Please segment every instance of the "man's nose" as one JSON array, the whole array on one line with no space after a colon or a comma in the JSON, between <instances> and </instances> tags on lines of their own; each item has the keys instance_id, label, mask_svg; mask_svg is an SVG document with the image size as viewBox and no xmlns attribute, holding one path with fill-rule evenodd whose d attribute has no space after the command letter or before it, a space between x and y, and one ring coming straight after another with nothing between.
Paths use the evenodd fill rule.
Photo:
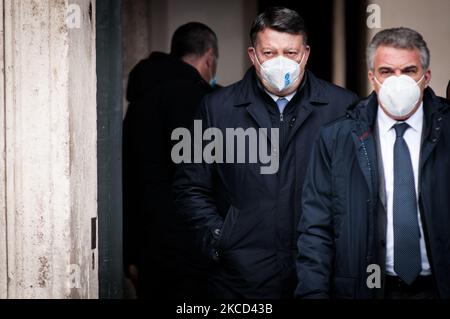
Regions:
<instances>
[{"instance_id":1,"label":"man's nose","mask_svg":"<svg viewBox=\"0 0 450 319\"><path fill-rule=\"evenodd\" d=\"M398 76L402 75L402 71L398 69L396 70L395 71L395 75Z\"/></svg>"}]
</instances>

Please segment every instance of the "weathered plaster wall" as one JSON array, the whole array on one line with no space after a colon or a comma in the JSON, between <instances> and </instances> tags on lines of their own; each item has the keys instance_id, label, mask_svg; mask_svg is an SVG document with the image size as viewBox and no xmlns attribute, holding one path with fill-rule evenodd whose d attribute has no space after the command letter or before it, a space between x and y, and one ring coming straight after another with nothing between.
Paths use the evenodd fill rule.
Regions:
<instances>
[{"instance_id":1,"label":"weathered plaster wall","mask_svg":"<svg viewBox=\"0 0 450 319\"><path fill-rule=\"evenodd\" d=\"M6 190L6 206L1 215L6 226L6 250L0 245L0 278L5 271L2 259L6 253L7 290L0 279L0 296L11 298L44 298L97 297L97 251L91 249L91 218L97 215L96 196L96 136L95 21L93 21L95 5L86 0L69 1L65 0L32 0L28 1L2 0L4 9L5 83L3 95L5 119L0 125L5 133L6 148L4 170ZM79 4L81 15L80 28L69 29L66 21L69 4ZM0 216L0 229L3 222ZM0 236L5 233L0 230Z\"/></svg>"},{"instance_id":2,"label":"weathered plaster wall","mask_svg":"<svg viewBox=\"0 0 450 319\"><path fill-rule=\"evenodd\" d=\"M72 236L71 259L71 265L81 265L81 290L72 289L72 297L96 298L98 294L98 248L91 249L91 222L93 218L97 221L97 128L96 91L97 81L96 76L95 15L95 1L83 0L73 0L69 2L80 5L82 16L80 29L70 29L69 38L69 115L70 149L71 219L70 223ZM98 238L97 233L94 238Z\"/></svg>"},{"instance_id":3,"label":"weathered plaster wall","mask_svg":"<svg viewBox=\"0 0 450 319\"><path fill-rule=\"evenodd\" d=\"M4 36L3 27L3 1L0 1L0 299L3 299L7 297L7 265L6 234L6 218L5 199L6 201L5 192L5 158L4 131L3 127L4 121L4 103L5 99L4 88L4 49L3 40Z\"/></svg>"}]
</instances>

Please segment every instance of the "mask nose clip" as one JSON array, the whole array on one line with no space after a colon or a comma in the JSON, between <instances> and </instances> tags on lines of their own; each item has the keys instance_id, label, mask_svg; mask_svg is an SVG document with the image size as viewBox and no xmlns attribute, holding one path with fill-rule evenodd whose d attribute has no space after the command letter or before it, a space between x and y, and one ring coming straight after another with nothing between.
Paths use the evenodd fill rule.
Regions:
<instances>
[{"instance_id":1,"label":"mask nose clip","mask_svg":"<svg viewBox=\"0 0 450 319\"><path fill-rule=\"evenodd\" d=\"M383 85L374 74L374 79L377 84L381 87ZM423 74L419 81L416 82L418 86L424 79L425 77L425 74ZM401 76L396 76L399 77ZM414 78L413 80L415 81Z\"/></svg>"}]
</instances>

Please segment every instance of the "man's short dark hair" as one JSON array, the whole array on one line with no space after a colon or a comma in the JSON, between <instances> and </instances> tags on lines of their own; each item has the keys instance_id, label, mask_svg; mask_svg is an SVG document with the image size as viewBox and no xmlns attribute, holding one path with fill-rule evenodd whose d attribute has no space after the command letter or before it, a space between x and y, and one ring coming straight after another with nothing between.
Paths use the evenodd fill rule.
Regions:
<instances>
[{"instance_id":1,"label":"man's short dark hair","mask_svg":"<svg viewBox=\"0 0 450 319\"><path fill-rule=\"evenodd\" d=\"M218 56L218 42L216 34L207 25L197 22L191 22L179 27L175 32L172 38L171 49L171 54L179 58L182 58L188 56L195 56L199 57L203 55L212 48L216 56Z\"/></svg>"},{"instance_id":2,"label":"man's short dark hair","mask_svg":"<svg viewBox=\"0 0 450 319\"><path fill-rule=\"evenodd\" d=\"M250 33L251 41L253 46L255 45L258 33L263 31L267 28L273 29L280 32L284 32L295 35L302 35L304 40L304 44L307 44L307 31L304 20L296 11L287 8L281 7L270 7L264 12L257 16L257 17L253 23Z\"/></svg>"}]
</instances>

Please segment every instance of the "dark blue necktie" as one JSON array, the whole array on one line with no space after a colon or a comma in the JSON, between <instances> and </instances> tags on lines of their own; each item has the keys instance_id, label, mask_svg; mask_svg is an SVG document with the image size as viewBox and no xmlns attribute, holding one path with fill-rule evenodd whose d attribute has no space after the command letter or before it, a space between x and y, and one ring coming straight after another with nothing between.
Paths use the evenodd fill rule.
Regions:
<instances>
[{"instance_id":1,"label":"dark blue necktie","mask_svg":"<svg viewBox=\"0 0 450 319\"><path fill-rule=\"evenodd\" d=\"M393 208L394 240L394 269L398 276L407 284L412 284L421 271L420 238L420 233L418 219L417 201L414 176L412 164L409 149L403 137L404 133L410 126L406 123L401 123L394 126L396 133L396 139L394 147L394 185Z\"/></svg>"},{"instance_id":2,"label":"dark blue necktie","mask_svg":"<svg viewBox=\"0 0 450 319\"><path fill-rule=\"evenodd\" d=\"M278 107L280 114L283 114L285 108L289 102L288 100L284 98L279 98L281 99L278 99L276 103Z\"/></svg>"}]
</instances>

